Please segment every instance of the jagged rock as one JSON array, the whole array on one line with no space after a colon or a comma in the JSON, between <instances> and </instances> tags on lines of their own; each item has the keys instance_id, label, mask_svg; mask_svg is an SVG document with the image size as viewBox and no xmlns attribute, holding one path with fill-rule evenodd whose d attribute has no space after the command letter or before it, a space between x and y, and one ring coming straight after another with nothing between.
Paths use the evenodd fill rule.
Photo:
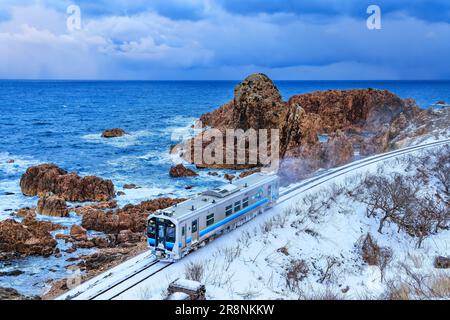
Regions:
<instances>
[{"instance_id":1,"label":"jagged rock","mask_svg":"<svg viewBox=\"0 0 450 320\"><path fill-rule=\"evenodd\" d=\"M0 222L0 251L17 254L25 256L32 255L38 255L49 256L54 253L57 243L55 239L51 236L50 232L39 223L25 225L24 223L20 223L12 219L8 219Z\"/></svg>"},{"instance_id":2,"label":"jagged rock","mask_svg":"<svg viewBox=\"0 0 450 320\"><path fill-rule=\"evenodd\" d=\"M364 89L354 89L350 90L331 90L308 93L294 96L289 99L289 105L295 104L299 105L308 113L313 113L317 114L321 117L324 132L327 133L333 132L338 129L343 130L354 127L363 127L367 130L371 130L375 131L381 126L392 121L395 118L405 109L405 101L394 94L386 90Z\"/></svg>"},{"instance_id":3,"label":"jagged rock","mask_svg":"<svg viewBox=\"0 0 450 320\"><path fill-rule=\"evenodd\" d=\"M105 130L102 132L102 136L103 138L107 138L120 137L125 135L126 133L123 129L119 128L112 128L114 129Z\"/></svg>"},{"instance_id":4,"label":"jagged rock","mask_svg":"<svg viewBox=\"0 0 450 320\"><path fill-rule=\"evenodd\" d=\"M218 173L216 172L208 172L207 174L211 176L218 176Z\"/></svg>"},{"instance_id":5,"label":"jagged rock","mask_svg":"<svg viewBox=\"0 0 450 320\"><path fill-rule=\"evenodd\" d=\"M68 216L69 212L65 199L62 197L48 193L39 199L37 207L37 212L40 214L47 215L51 216L64 217Z\"/></svg>"},{"instance_id":6,"label":"jagged rock","mask_svg":"<svg viewBox=\"0 0 450 320\"><path fill-rule=\"evenodd\" d=\"M22 208L18 209L16 213L15 214L16 216L21 217L32 216L36 216L36 209L34 206L33 208L25 207L26 208Z\"/></svg>"},{"instance_id":7,"label":"jagged rock","mask_svg":"<svg viewBox=\"0 0 450 320\"><path fill-rule=\"evenodd\" d=\"M169 173L170 176L173 177L189 177L198 176L198 174L197 173L181 164L177 164L179 165L173 166L171 167Z\"/></svg>"},{"instance_id":8,"label":"jagged rock","mask_svg":"<svg viewBox=\"0 0 450 320\"><path fill-rule=\"evenodd\" d=\"M123 189L137 189L142 188L134 184L124 184L123 187Z\"/></svg>"},{"instance_id":9,"label":"jagged rock","mask_svg":"<svg viewBox=\"0 0 450 320\"><path fill-rule=\"evenodd\" d=\"M346 136L342 131L338 130L327 142L322 145L321 166L326 168L331 167L339 166L347 163L352 160L354 155L353 144Z\"/></svg>"},{"instance_id":10,"label":"jagged rock","mask_svg":"<svg viewBox=\"0 0 450 320\"><path fill-rule=\"evenodd\" d=\"M78 225L75 224L71 226L70 235L74 240L78 241L82 241L87 240L87 230L82 227Z\"/></svg>"},{"instance_id":11,"label":"jagged rock","mask_svg":"<svg viewBox=\"0 0 450 320\"><path fill-rule=\"evenodd\" d=\"M14 270L12 271L4 272L0 272L0 277L3 276L18 276L24 273L23 271L19 270Z\"/></svg>"},{"instance_id":12,"label":"jagged rock","mask_svg":"<svg viewBox=\"0 0 450 320\"><path fill-rule=\"evenodd\" d=\"M113 200L112 201L108 201L100 202L95 204L84 206L79 206L73 209L74 212L79 215L82 215L86 212L95 209L101 210L112 209L117 207L117 201Z\"/></svg>"},{"instance_id":13,"label":"jagged rock","mask_svg":"<svg viewBox=\"0 0 450 320\"><path fill-rule=\"evenodd\" d=\"M21 294L16 290L12 288L6 288L0 287L0 300L23 300L27 299L27 297Z\"/></svg>"},{"instance_id":14,"label":"jagged rock","mask_svg":"<svg viewBox=\"0 0 450 320\"><path fill-rule=\"evenodd\" d=\"M121 196L126 195L126 193L122 191L118 191L116 194L117 196Z\"/></svg>"},{"instance_id":15,"label":"jagged rock","mask_svg":"<svg viewBox=\"0 0 450 320\"><path fill-rule=\"evenodd\" d=\"M245 177L261 171L258 167L257 169L249 170L241 172L239 175L240 178L244 178Z\"/></svg>"},{"instance_id":16,"label":"jagged rock","mask_svg":"<svg viewBox=\"0 0 450 320\"><path fill-rule=\"evenodd\" d=\"M68 173L57 166L53 164L41 164L41 165L30 167L22 176L20 182L22 193L28 196L43 196L50 192L63 198L67 201L107 201L114 197L114 186L111 180L106 180L93 176L81 177L74 173Z\"/></svg>"},{"instance_id":17,"label":"jagged rock","mask_svg":"<svg viewBox=\"0 0 450 320\"><path fill-rule=\"evenodd\" d=\"M10 159L6 162L9 164L11 164L15 162L15 160L14 159Z\"/></svg>"},{"instance_id":18,"label":"jagged rock","mask_svg":"<svg viewBox=\"0 0 450 320\"><path fill-rule=\"evenodd\" d=\"M231 182L235 177L234 175L230 174L225 174L224 177L225 179Z\"/></svg>"},{"instance_id":19,"label":"jagged rock","mask_svg":"<svg viewBox=\"0 0 450 320\"><path fill-rule=\"evenodd\" d=\"M437 256L435 259L434 264L435 268L444 269L449 269L450 267L450 258L448 257L441 256Z\"/></svg>"}]
</instances>

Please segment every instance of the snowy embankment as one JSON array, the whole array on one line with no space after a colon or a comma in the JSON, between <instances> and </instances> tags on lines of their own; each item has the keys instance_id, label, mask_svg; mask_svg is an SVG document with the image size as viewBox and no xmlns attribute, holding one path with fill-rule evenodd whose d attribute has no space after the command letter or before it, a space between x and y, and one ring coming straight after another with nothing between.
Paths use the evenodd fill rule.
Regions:
<instances>
[{"instance_id":1,"label":"snowy embankment","mask_svg":"<svg viewBox=\"0 0 450 320\"><path fill-rule=\"evenodd\" d=\"M176 278L189 278L205 282L207 299L349 299L450 298L450 269L435 269L434 262L435 256L448 256L450 252L450 231L444 228L449 225L448 198L445 189L449 182L436 178L441 174L448 174L450 147L439 146L357 169L326 182L274 207L241 227L221 237L117 297L117 299L165 299L167 285ZM382 233L378 232L383 215L376 200L369 203L369 189L371 195L376 194L377 179L383 179L380 188L386 185L392 186L395 194L399 189L415 199L402 204L406 207L387 218L382 227ZM436 206L440 208L440 220L436 218L436 212L419 211L427 207L421 205L429 196L437 198ZM431 217L424 224L422 217ZM447 157L438 159L438 153ZM401 182L394 179L401 175ZM367 241L368 233L372 241Z\"/></svg>"}]
</instances>

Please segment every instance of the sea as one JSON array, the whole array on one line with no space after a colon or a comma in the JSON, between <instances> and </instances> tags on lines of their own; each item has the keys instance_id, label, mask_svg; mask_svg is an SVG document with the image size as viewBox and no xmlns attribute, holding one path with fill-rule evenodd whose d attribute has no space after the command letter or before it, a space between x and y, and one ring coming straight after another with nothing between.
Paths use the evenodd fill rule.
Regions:
<instances>
[{"instance_id":1,"label":"sea","mask_svg":"<svg viewBox=\"0 0 450 320\"><path fill-rule=\"evenodd\" d=\"M240 81L52 81L0 80L0 221L12 217L11 213L18 208L37 205L37 197L26 197L21 194L19 182L21 176L29 166L51 162L68 171L74 171L81 175L93 175L112 180L117 190L123 190L123 185L131 183L138 185L140 189L124 190L125 195L117 198L119 205L165 196L174 197L188 197L224 182L223 178L209 175L207 170L199 170L199 177L175 179L170 178L168 173L171 166L181 160L177 157L169 154L169 147L192 133L191 125L204 113L215 109L233 98L233 89ZM438 101L450 102L450 81L274 81L284 99L296 94L333 89L372 88L389 90L403 98L414 98L422 109L431 107ZM68 258L90 250L78 251L74 253L52 258L33 257L0 263L0 287L12 287L27 295L41 294L49 288L49 281L67 276ZM107 139L100 137L103 130L118 127L124 129L128 134L122 137ZM55 221L69 226L80 221L80 217L72 214L67 218L52 218L38 215L38 219ZM20 276L8 276L1 273L16 270L23 271ZM65 244L60 241L60 245L63 249Z\"/></svg>"}]
</instances>

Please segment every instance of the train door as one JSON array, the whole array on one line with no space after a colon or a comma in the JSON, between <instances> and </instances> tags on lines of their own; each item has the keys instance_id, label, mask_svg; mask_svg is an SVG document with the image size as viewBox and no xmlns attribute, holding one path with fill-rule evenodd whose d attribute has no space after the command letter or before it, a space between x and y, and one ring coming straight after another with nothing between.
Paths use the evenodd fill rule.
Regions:
<instances>
[{"instance_id":1,"label":"train door","mask_svg":"<svg viewBox=\"0 0 450 320\"><path fill-rule=\"evenodd\" d=\"M194 220L192 220L191 231L192 242L194 243L194 242L198 241L198 218Z\"/></svg>"},{"instance_id":2,"label":"train door","mask_svg":"<svg viewBox=\"0 0 450 320\"><path fill-rule=\"evenodd\" d=\"M268 194L269 202L272 202L272 185L269 185L268 188Z\"/></svg>"},{"instance_id":3,"label":"train door","mask_svg":"<svg viewBox=\"0 0 450 320\"><path fill-rule=\"evenodd\" d=\"M185 247L186 245L186 224L182 224L181 227L181 238L180 243L181 241L181 247Z\"/></svg>"}]
</instances>

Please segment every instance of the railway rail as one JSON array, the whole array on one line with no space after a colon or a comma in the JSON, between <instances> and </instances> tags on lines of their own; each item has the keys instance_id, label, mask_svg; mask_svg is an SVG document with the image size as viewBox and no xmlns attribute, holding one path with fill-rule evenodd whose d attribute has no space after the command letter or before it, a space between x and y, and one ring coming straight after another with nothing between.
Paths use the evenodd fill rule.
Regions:
<instances>
[{"instance_id":1,"label":"railway rail","mask_svg":"<svg viewBox=\"0 0 450 320\"><path fill-rule=\"evenodd\" d=\"M75 288L58 297L59 300L71 299L82 300L111 300L116 298L173 264L169 262L162 262L156 259L147 252L145 252L115 267L104 273L89 280ZM276 204L282 203L300 194L328 181L336 178L356 169L368 166L375 163L417 151L450 143L450 138L437 141L396 150L362 159L337 168L327 170L313 177L280 190L280 197Z\"/></svg>"}]
</instances>

